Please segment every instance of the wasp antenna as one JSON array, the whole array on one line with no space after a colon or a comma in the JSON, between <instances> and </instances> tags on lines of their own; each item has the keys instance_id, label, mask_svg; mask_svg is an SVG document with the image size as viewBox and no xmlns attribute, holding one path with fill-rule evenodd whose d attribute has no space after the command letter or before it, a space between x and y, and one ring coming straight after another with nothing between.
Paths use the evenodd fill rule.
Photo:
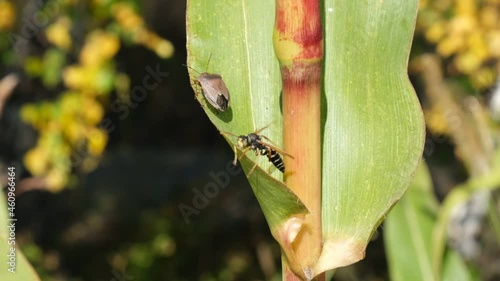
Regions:
<instances>
[{"instance_id":1,"label":"wasp antenna","mask_svg":"<svg viewBox=\"0 0 500 281\"><path fill-rule=\"evenodd\" d=\"M238 136L228 132L222 131L220 131L220 134L223 135L227 135L235 137L239 137Z\"/></svg>"},{"instance_id":2,"label":"wasp antenna","mask_svg":"<svg viewBox=\"0 0 500 281\"><path fill-rule=\"evenodd\" d=\"M270 124L266 125L266 126L259 129L254 132L254 134L258 134L265 129L271 125Z\"/></svg>"}]
</instances>

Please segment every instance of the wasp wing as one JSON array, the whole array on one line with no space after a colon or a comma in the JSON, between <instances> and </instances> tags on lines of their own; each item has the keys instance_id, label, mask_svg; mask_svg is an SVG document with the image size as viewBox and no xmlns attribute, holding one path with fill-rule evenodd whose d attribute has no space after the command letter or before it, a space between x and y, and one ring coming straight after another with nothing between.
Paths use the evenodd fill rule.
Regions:
<instances>
[{"instance_id":1,"label":"wasp wing","mask_svg":"<svg viewBox=\"0 0 500 281\"><path fill-rule=\"evenodd\" d=\"M257 142L272 149L280 153L293 159L296 159L293 156L287 153L281 149L275 146L268 143L261 141L259 141Z\"/></svg>"}]
</instances>

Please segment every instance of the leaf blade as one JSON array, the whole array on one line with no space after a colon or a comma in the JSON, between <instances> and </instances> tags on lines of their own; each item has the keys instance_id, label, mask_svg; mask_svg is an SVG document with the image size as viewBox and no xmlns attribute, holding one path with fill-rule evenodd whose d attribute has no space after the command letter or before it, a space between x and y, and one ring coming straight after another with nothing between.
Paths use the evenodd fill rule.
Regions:
<instances>
[{"instance_id":1,"label":"leaf blade","mask_svg":"<svg viewBox=\"0 0 500 281\"><path fill-rule=\"evenodd\" d=\"M274 19L274 2L260 0L252 1L188 1L187 12L187 35L188 65L198 71L221 74L231 95L231 107L223 113L214 111L201 94L195 95L211 120L219 131L239 135L245 135L268 125L270 126L261 133L270 139L278 147L282 147L281 135L282 127L281 123L280 100L281 83L278 63L275 57L272 42ZM257 156L251 151L239 160L246 173L257 163L257 167L249 178L250 183L267 219L273 234L284 248L291 241L280 241L286 224L292 218L299 218L306 214L307 210L297 197L283 184L281 172L274 167L265 156ZM232 148L236 142L236 136L225 136ZM189 69L191 79L196 79L197 73ZM211 56L209 70L203 68ZM239 148L238 155L242 155ZM271 173L266 172L271 169Z\"/></svg>"},{"instance_id":2,"label":"leaf blade","mask_svg":"<svg viewBox=\"0 0 500 281\"><path fill-rule=\"evenodd\" d=\"M409 82L406 69L416 16L417 1L398 2L393 0L364 3L353 1L325 1L325 93L326 107L323 152L323 223L325 248L316 270L322 271L350 264L364 257L364 251L372 233L390 209L405 192L420 160L424 142L424 126L422 113L412 86Z\"/></svg>"}]
</instances>

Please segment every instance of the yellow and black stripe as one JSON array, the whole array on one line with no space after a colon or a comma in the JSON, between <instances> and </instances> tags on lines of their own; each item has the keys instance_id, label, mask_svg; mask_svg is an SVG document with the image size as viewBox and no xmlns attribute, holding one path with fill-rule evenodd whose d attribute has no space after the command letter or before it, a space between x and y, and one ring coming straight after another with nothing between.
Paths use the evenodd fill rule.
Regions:
<instances>
[{"instance_id":1,"label":"yellow and black stripe","mask_svg":"<svg viewBox=\"0 0 500 281\"><path fill-rule=\"evenodd\" d=\"M267 156L270 162L272 162L274 166L282 172L284 173L285 169L284 163L282 158L278 152L272 149L269 149L268 147L268 151Z\"/></svg>"}]
</instances>

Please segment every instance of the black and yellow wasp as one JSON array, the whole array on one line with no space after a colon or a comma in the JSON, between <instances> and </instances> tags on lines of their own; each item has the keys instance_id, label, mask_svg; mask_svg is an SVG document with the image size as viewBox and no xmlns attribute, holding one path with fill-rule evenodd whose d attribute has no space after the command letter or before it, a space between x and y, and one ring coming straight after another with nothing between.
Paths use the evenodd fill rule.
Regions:
<instances>
[{"instance_id":1,"label":"black and yellow wasp","mask_svg":"<svg viewBox=\"0 0 500 281\"><path fill-rule=\"evenodd\" d=\"M263 141L264 139L270 142L272 141L265 136L258 134L269 126L267 126L247 135L242 135L238 136L231 133L225 132L221 132L221 134L233 136L237 138L237 142L234 146L235 157L232 165L237 165L237 160L242 158L249 150L253 150L257 156L262 155L267 156L269 161L279 170L283 173L285 172L285 166L282 158L280 153L293 159L293 156L274 146L270 144ZM257 162L249 172L248 177L252 174L257 165ZM241 149L243 154L238 158L237 152L237 148Z\"/></svg>"}]
</instances>

